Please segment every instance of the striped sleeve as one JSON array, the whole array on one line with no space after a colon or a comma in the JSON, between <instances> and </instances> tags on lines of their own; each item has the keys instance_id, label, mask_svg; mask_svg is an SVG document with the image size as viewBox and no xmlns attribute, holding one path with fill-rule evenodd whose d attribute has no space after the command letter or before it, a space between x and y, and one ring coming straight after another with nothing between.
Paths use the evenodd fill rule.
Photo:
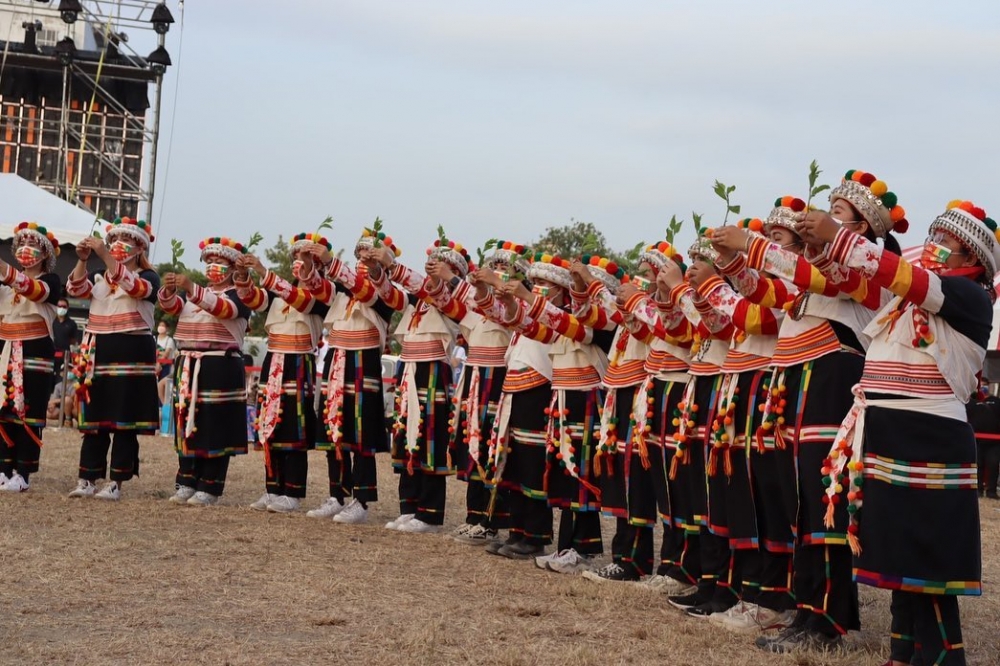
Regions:
<instances>
[{"instance_id":1,"label":"striped sleeve","mask_svg":"<svg viewBox=\"0 0 1000 666\"><path fill-rule=\"evenodd\" d=\"M159 307L166 313L175 316L179 315L183 308L184 302L183 298L175 292L168 295L162 287L157 294Z\"/></svg>"},{"instance_id":2,"label":"striped sleeve","mask_svg":"<svg viewBox=\"0 0 1000 666\"><path fill-rule=\"evenodd\" d=\"M537 320L544 325L553 329L559 334L576 342L589 342L591 337L591 330L573 315L558 308L542 297L536 297L527 314L530 319Z\"/></svg>"},{"instance_id":3,"label":"striped sleeve","mask_svg":"<svg viewBox=\"0 0 1000 666\"><path fill-rule=\"evenodd\" d=\"M457 322L462 320L469 311L464 301L451 292L443 281L439 281L438 284L432 287L429 292L429 302L445 316Z\"/></svg>"},{"instance_id":4,"label":"striped sleeve","mask_svg":"<svg viewBox=\"0 0 1000 666\"><path fill-rule=\"evenodd\" d=\"M88 274L82 278L78 279L69 278L66 286L67 294L72 297L77 298L90 298L94 285Z\"/></svg>"},{"instance_id":5,"label":"striped sleeve","mask_svg":"<svg viewBox=\"0 0 1000 666\"><path fill-rule=\"evenodd\" d=\"M113 283L117 284L131 297L138 300L147 299L155 293L153 286L150 281L141 277L134 272L127 269L123 263L118 262L114 270L110 275L106 275L106 279Z\"/></svg>"},{"instance_id":6,"label":"striped sleeve","mask_svg":"<svg viewBox=\"0 0 1000 666\"><path fill-rule=\"evenodd\" d=\"M750 335L772 335L778 333L778 320L771 308L761 306L750 301L736 292L722 278L714 278L699 286L699 294L710 304L712 308L728 316L736 328Z\"/></svg>"},{"instance_id":7,"label":"striped sleeve","mask_svg":"<svg viewBox=\"0 0 1000 666\"><path fill-rule=\"evenodd\" d=\"M308 290L291 284L272 271L268 270L261 282L264 289L276 293L292 308L303 313L309 313L317 299L312 296Z\"/></svg>"},{"instance_id":8,"label":"striped sleeve","mask_svg":"<svg viewBox=\"0 0 1000 666\"><path fill-rule=\"evenodd\" d=\"M237 294L240 299L251 311L260 312L266 310L269 305L269 299L266 291L249 281L245 283L236 282Z\"/></svg>"},{"instance_id":9,"label":"striped sleeve","mask_svg":"<svg viewBox=\"0 0 1000 666\"><path fill-rule=\"evenodd\" d=\"M50 291L49 286L42 280L32 278L8 264L5 274L0 280L4 283L10 285L15 292L34 302L43 302L49 299Z\"/></svg>"},{"instance_id":10,"label":"striped sleeve","mask_svg":"<svg viewBox=\"0 0 1000 666\"><path fill-rule=\"evenodd\" d=\"M192 290L189 295L191 302L197 305L217 318L222 319L238 319L239 311L236 305L226 296L217 294L198 285L194 285Z\"/></svg>"},{"instance_id":11,"label":"striped sleeve","mask_svg":"<svg viewBox=\"0 0 1000 666\"><path fill-rule=\"evenodd\" d=\"M865 277L908 301L935 313L940 312L944 299L940 279L937 275L910 263L897 254L890 252L860 236L842 228L828 248L828 254L832 260L855 270Z\"/></svg>"}]
</instances>

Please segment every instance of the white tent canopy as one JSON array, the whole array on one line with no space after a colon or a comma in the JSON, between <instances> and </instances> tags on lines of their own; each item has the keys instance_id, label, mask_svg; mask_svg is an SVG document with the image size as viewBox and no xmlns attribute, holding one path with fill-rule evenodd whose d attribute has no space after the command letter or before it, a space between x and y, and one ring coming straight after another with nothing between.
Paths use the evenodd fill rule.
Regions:
<instances>
[{"instance_id":1,"label":"white tent canopy","mask_svg":"<svg viewBox=\"0 0 1000 666\"><path fill-rule=\"evenodd\" d=\"M36 222L45 227L54 234L61 244L75 244L90 234L95 217L90 213L44 190L15 174L3 173L0 177L0 239L9 239L13 234L14 229L21 221Z\"/></svg>"}]
</instances>

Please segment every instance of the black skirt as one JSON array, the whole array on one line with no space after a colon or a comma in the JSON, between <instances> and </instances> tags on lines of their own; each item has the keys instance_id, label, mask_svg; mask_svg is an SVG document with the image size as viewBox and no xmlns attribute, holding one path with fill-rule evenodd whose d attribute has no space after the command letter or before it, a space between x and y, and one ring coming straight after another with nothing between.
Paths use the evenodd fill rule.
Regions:
<instances>
[{"instance_id":1,"label":"black skirt","mask_svg":"<svg viewBox=\"0 0 1000 666\"><path fill-rule=\"evenodd\" d=\"M545 490L550 506L575 511L600 511L599 491L594 484L593 461L597 446L597 431L599 427L598 408L602 400L602 393L599 388L586 390L565 390L565 409L569 411L561 426L569 429L573 450L568 460L562 460L557 441L549 444L547 448ZM570 473L570 464L575 466L576 476ZM553 389L553 396L559 390Z\"/></svg>"},{"instance_id":2,"label":"black skirt","mask_svg":"<svg viewBox=\"0 0 1000 666\"><path fill-rule=\"evenodd\" d=\"M859 515L859 539L862 551L855 561L855 577L858 582L882 588L940 595L981 595L981 543L976 480L976 453L974 432L968 423L932 414L869 407L865 418L863 503Z\"/></svg>"},{"instance_id":3,"label":"black skirt","mask_svg":"<svg viewBox=\"0 0 1000 666\"><path fill-rule=\"evenodd\" d=\"M637 386L615 388L614 418L618 421L614 424L615 435L618 439L618 444L614 450L603 454L595 463L595 478L601 490L601 509L603 514L619 518L627 518L629 513L628 488L633 475L641 473L642 467L638 451L632 456L633 438L631 419Z\"/></svg>"},{"instance_id":4,"label":"black skirt","mask_svg":"<svg viewBox=\"0 0 1000 666\"><path fill-rule=\"evenodd\" d=\"M22 346L23 366L22 372L24 396L24 424L36 428L44 428L46 421L47 407L52 388L52 376L54 364L54 346L51 338L45 337L17 342ZM10 423L23 423L16 412L11 400L0 411L0 421ZM13 385L12 378L12 367L6 369L6 386L8 391ZM0 341L0 353L9 344L16 344L9 341ZM13 362L13 348L11 358Z\"/></svg>"},{"instance_id":5,"label":"black skirt","mask_svg":"<svg viewBox=\"0 0 1000 666\"><path fill-rule=\"evenodd\" d=\"M506 373L506 367L479 367L466 364L463 371L462 393L452 399L456 405L452 409L452 421L449 444L459 480L466 481L482 481L481 468L485 468L489 439L496 413ZM468 435L468 421L470 417L466 410L471 384L472 373L478 373L479 381L478 399L479 407L477 418L479 423L480 433L478 452L478 465L470 454Z\"/></svg>"},{"instance_id":6,"label":"black skirt","mask_svg":"<svg viewBox=\"0 0 1000 666\"><path fill-rule=\"evenodd\" d=\"M545 430L547 419L545 412L553 392L549 383L540 386L511 394L509 429L507 436L508 450L500 487L540 500L546 498L545 485L546 451Z\"/></svg>"},{"instance_id":7,"label":"black skirt","mask_svg":"<svg viewBox=\"0 0 1000 666\"><path fill-rule=\"evenodd\" d=\"M389 451L381 370L381 351L377 348L360 350L345 350L344 377L344 388L341 424L341 446L354 452L369 455ZM330 436L330 425L326 422L327 400L330 388L328 380L337 349L329 349L325 358L323 384L323 398L320 408L320 421L317 431L316 448L320 450L334 450Z\"/></svg>"},{"instance_id":8,"label":"black skirt","mask_svg":"<svg viewBox=\"0 0 1000 666\"><path fill-rule=\"evenodd\" d=\"M132 334L114 333L94 335L92 384L85 388L85 396L81 401L79 416L79 429L84 432L109 431L130 431L139 434L153 434L160 426L156 371L156 346L152 334Z\"/></svg>"},{"instance_id":9,"label":"black skirt","mask_svg":"<svg viewBox=\"0 0 1000 666\"><path fill-rule=\"evenodd\" d=\"M392 438L392 460L397 471L421 471L426 474L444 475L452 473L454 469L448 447L448 423L450 414L448 396L452 372L450 366L443 361L417 362L413 380L417 389L421 422L415 452L407 451L407 439L404 419L397 421ZM404 365L403 375L397 386L397 414L405 397L402 392L406 389L406 370Z\"/></svg>"},{"instance_id":10,"label":"black skirt","mask_svg":"<svg viewBox=\"0 0 1000 666\"><path fill-rule=\"evenodd\" d=\"M315 358L313 354L302 354L284 353L282 379L283 391L280 398L281 415L280 421L271 433L268 443L270 449L296 451L314 449L316 437L316 415L313 405L315 377ZM273 361L274 352L268 351L262 364L258 394L257 414L259 420L264 413L263 404L269 372Z\"/></svg>"},{"instance_id":11,"label":"black skirt","mask_svg":"<svg viewBox=\"0 0 1000 666\"><path fill-rule=\"evenodd\" d=\"M242 356L236 352L221 356L211 355L202 357L198 383L198 395L194 406L195 412L194 431L189 437L185 437L186 415L191 406L185 406L183 412L179 407L181 382L184 368L190 363L191 382L193 378L195 359L184 356L183 352L176 359L174 380L176 389L174 398L175 432L175 447L179 455L186 457L205 458L214 458L247 453L245 368Z\"/></svg>"},{"instance_id":12,"label":"black skirt","mask_svg":"<svg viewBox=\"0 0 1000 666\"><path fill-rule=\"evenodd\" d=\"M687 446L690 453L688 462L681 462L674 460L676 472L671 480L672 519L675 527L688 532L697 532L707 524L708 501L707 497L706 460L704 441L705 432L710 428L711 416L715 412L718 392L722 377L721 375L691 377L696 383L694 389L694 403L699 409L691 416L696 425L696 430L688 432Z\"/></svg>"}]
</instances>

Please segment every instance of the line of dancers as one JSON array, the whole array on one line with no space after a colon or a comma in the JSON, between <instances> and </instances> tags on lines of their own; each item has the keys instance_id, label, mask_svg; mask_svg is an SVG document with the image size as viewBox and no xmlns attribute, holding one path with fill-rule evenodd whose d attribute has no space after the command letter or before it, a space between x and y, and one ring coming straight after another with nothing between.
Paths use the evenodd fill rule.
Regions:
<instances>
[{"instance_id":1,"label":"line of dancers","mask_svg":"<svg viewBox=\"0 0 1000 666\"><path fill-rule=\"evenodd\" d=\"M477 267L466 248L440 232L415 271L379 225L363 231L350 262L332 254L329 240L308 231L291 240L293 281L284 280L233 239L210 237L199 246L209 286L200 286L181 273L155 274L145 257L154 235L144 222L125 218L108 226L105 237L83 239L65 291L92 303L80 353L72 369L83 441L75 497L115 500L138 470L138 436L158 427L153 308L177 315L174 412L178 468L172 502L207 507L223 494L230 456L247 453L242 342L251 312L264 313L268 346L259 381L255 430L265 469L264 492L250 508L281 513L296 512L306 495L308 450L326 451L329 496L307 516L363 524L378 497L375 456L388 451L397 474L400 512L385 528L410 533L436 533L445 520L446 478L454 474L467 485L464 524L450 536L489 553L603 583L632 584L660 593L688 615L731 630L757 633L756 645L769 651L830 650L860 624L856 582L892 590L891 664L965 664L957 596L981 594L975 440L963 407L977 388L992 323L993 283L1000 257L996 223L970 201L953 200L933 222L919 262L904 261L895 237L909 225L895 194L871 173L852 169L831 192L829 213L814 209L798 196L779 196L768 216L703 230L685 256L665 238L644 247L633 276L605 257L559 257L509 241L496 241ZM52 370L51 326L62 285L52 272L59 244L45 229L24 222L14 233L15 266L0 261L0 287L2 490L25 491L36 470ZM402 347L391 433L384 422L381 355L391 334ZM610 563L600 567L602 514L615 520ZM468 341L468 361L455 383L449 362L459 334ZM314 354L326 329L328 350L318 382ZM106 268L87 272L93 254Z\"/></svg>"}]
</instances>

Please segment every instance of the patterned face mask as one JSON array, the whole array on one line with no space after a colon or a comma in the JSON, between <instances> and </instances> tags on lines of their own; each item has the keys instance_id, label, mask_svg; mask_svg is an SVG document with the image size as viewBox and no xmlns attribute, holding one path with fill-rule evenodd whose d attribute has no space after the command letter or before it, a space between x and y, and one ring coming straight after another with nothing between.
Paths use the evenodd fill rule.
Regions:
<instances>
[{"instance_id":1,"label":"patterned face mask","mask_svg":"<svg viewBox=\"0 0 1000 666\"><path fill-rule=\"evenodd\" d=\"M304 263L302 260L296 260L292 262L292 270L293 276L297 279L301 278L301 273Z\"/></svg>"},{"instance_id":2,"label":"patterned face mask","mask_svg":"<svg viewBox=\"0 0 1000 666\"><path fill-rule=\"evenodd\" d=\"M933 272L939 272L947 269L947 261L952 254L952 250L929 239L925 244L921 256L920 263L923 268Z\"/></svg>"},{"instance_id":3,"label":"patterned face mask","mask_svg":"<svg viewBox=\"0 0 1000 666\"><path fill-rule=\"evenodd\" d=\"M109 250L111 255L116 261L123 262L127 260L132 253L134 246L123 241L114 241L111 245Z\"/></svg>"},{"instance_id":4,"label":"patterned face mask","mask_svg":"<svg viewBox=\"0 0 1000 666\"><path fill-rule=\"evenodd\" d=\"M15 257L20 265L25 268L33 267L41 261L42 253L40 249L29 245L25 245L18 248L15 253Z\"/></svg>"},{"instance_id":5,"label":"patterned face mask","mask_svg":"<svg viewBox=\"0 0 1000 666\"><path fill-rule=\"evenodd\" d=\"M228 278L230 268L227 264L210 263L206 269L206 276L208 280L214 284L218 284L223 282Z\"/></svg>"}]
</instances>

